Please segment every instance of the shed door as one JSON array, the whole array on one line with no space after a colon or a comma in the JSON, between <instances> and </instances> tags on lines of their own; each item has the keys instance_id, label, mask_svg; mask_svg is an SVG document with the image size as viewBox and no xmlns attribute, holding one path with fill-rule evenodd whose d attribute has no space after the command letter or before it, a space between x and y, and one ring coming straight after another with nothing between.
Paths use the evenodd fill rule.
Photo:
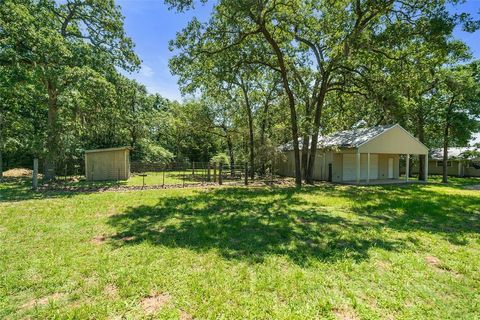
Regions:
<instances>
[{"instance_id":1,"label":"shed door","mask_svg":"<svg viewBox=\"0 0 480 320\"><path fill-rule=\"evenodd\" d=\"M343 154L343 171L342 180L345 181L351 181L356 180L356 171L355 167L356 154Z\"/></svg>"},{"instance_id":2,"label":"shed door","mask_svg":"<svg viewBox=\"0 0 480 320\"><path fill-rule=\"evenodd\" d=\"M392 158L388 158L388 177L389 179L393 179L394 177L394 159Z\"/></svg>"}]
</instances>

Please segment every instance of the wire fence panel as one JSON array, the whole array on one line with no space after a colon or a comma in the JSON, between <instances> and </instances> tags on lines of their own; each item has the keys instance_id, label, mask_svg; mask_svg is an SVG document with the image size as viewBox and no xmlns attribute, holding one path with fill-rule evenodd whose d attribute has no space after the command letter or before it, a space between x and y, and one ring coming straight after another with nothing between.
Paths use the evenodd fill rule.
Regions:
<instances>
[{"instance_id":1,"label":"wire fence panel","mask_svg":"<svg viewBox=\"0 0 480 320\"><path fill-rule=\"evenodd\" d=\"M180 162L158 163L135 161L130 162L130 178L126 180L121 180L91 181L86 179L85 174L85 167L83 163L79 162L62 163L57 166L57 179L53 182L47 182L43 181L43 185L47 187L64 187L73 189L78 188L107 188L114 187L137 188L157 188L184 187L200 185L246 185L254 183L260 183L273 184L280 178L274 174L273 166L273 162L265 167L262 175L255 174L252 179L251 168L246 164L237 164L233 165L210 162Z\"/></svg>"}]
</instances>

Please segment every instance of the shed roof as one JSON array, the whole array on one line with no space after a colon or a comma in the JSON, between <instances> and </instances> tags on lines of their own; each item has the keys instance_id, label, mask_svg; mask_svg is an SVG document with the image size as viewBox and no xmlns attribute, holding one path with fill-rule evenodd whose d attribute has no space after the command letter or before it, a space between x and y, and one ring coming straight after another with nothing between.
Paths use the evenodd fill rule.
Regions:
<instances>
[{"instance_id":1,"label":"shed roof","mask_svg":"<svg viewBox=\"0 0 480 320\"><path fill-rule=\"evenodd\" d=\"M480 157L480 147L452 147L448 149L448 159L453 160L458 159L462 159L469 160L476 159ZM430 154L430 158L434 160L443 160L443 148L439 148L437 149L433 149Z\"/></svg>"},{"instance_id":2,"label":"shed roof","mask_svg":"<svg viewBox=\"0 0 480 320\"><path fill-rule=\"evenodd\" d=\"M85 153L105 152L115 151L126 150L130 150L133 148L126 146L122 147L120 147L106 148L100 149L86 150Z\"/></svg>"},{"instance_id":3,"label":"shed roof","mask_svg":"<svg viewBox=\"0 0 480 320\"><path fill-rule=\"evenodd\" d=\"M334 147L343 148L356 148L395 126L396 125L388 125L384 126L379 126L364 128L360 128L348 130L337 132L327 136L319 136L319 148L330 148Z\"/></svg>"},{"instance_id":4,"label":"shed roof","mask_svg":"<svg viewBox=\"0 0 480 320\"><path fill-rule=\"evenodd\" d=\"M391 128L396 125L387 125L385 126L379 126L364 128L359 128L350 130L346 130L333 133L333 134L324 136L320 135L318 139L318 143L317 145L319 149L328 148L354 148L359 146ZM293 144L294 143L290 142L281 146L281 150L293 150ZM303 139L299 137L299 147L302 148L303 146ZM309 144L311 140L310 137Z\"/></svg>"}]
</instances>

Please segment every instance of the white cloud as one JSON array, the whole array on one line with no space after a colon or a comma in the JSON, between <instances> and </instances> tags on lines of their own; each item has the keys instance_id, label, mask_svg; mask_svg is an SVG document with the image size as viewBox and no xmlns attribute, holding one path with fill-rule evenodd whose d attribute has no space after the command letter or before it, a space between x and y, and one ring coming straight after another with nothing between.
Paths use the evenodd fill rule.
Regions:
<instances>
[{"instance_id":1,"label":"white cloud","mask_svg":"<svg viewBox=\"0 0 480 320\"><path fill-rule=\"evenodd\" d=\"M152 68L147 65L143 64L142 64L140 72L139 72L141 76L148 78L151 78L154 74L154 72Z\"/></svg>"}]
</instances>

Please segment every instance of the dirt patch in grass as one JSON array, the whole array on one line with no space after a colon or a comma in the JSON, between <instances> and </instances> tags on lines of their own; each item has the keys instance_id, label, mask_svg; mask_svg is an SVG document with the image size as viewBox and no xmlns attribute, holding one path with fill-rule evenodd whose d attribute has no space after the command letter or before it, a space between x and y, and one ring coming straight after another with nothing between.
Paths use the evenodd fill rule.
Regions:
<instances>
[{"instance_id":1,"label":"dirt patch in grass","mask_svg":"<svg viewBox=\"0 0 480 320\"><path fill-rule=\"evenodd\" d=\"M164 293L160 294L153 294L149 296L142 299L140 303L141 306L143 310L146 314L153 314L155 313L170 303L171 299L171 296L167 293Z\"/></svg>"},{"instance_id":2,"label":"dirt patch in grass","mask_svg":"<svg viewBox=\"0 0 480 320\"><path fill-rule=\"evenodd\" d=\"M342 320L355 320L359 319L355 312L352 310L348 308L333 308L332 311L337 319Z\"/></svg>"},{"instance_id":3,"label":"dirt patch in grass","mask_svg":"<svg viewBox=\"0 0 480 320\"><path fill-rule=\"evenodd\" d=\"M118 297L118 288L113 284L107 284L104 289L104 293L108 298L113 299L117 297Z\"/></svg>"},{"instance_id":4,"label":"dirt patch in grass","mask_svg":"<svg viewBox=\"0 0 480 320\"><path fill-rule=\"evenodd\" d=\"M383 260L376 260L374 264L379 271L384 272L389 271L391 268L391 263L387 261Z\"/></svg>"},{"instance_id":5,"label":"dirt patch in grass","mask_svg":"<svg viewBox=\"0 0 480 320\"><path fill-rule=\"evenodd\" d=\"M53 294L36 299L33 299L29 301L22 305L23 310L24 309L30 309L36 306L42 306L46 305L50 302L57 301L61 300L65 298L65 295L61 293L53 293Z\"/></svg>"},{"instance_id":6,"label":"dirt patch in grass","mask_svg":"<svg viewBox=\"0 0 480 320\"><path fill-rule=\"evenodd\" d=\"M426 256L425 259L426 263L431 266L437 268L441 269L441 261L437 258L433 256Z\"/></svg>"},{"instance_id":7,"label":"dirt patch in grass","mask_svg":"<svg viewBox=\"0 0 480 320\"><path fill-rule=\"evenodd\" d=\"M460 274L446 265L443 264L440 259L437 258L433 256L426 256L425 259L426 263L431 266L438 271L443 272L448 272L452 275L459 278Z\"/></svg>"},{"instance_id":8,"label":"dirt patch in grass","mask_svg":"<svg viewBox=\"0 0 480 320\"><path fill-rule=\"evenodd\" d=\"M97 245L101 245L102 244L106 241L106 237L103 235L98 235L94 237L91 241L93 243Z\"/></svg>"},{"instance_id":9,"label":"dirt patch in grass","mask_svg":"<svg viewBox=\"0 0 480 320\"><path fill-rule=\"evenodd\" d=\"M190 314L184 311L181 311L180 314L180 318L178 319L183 320L192 320L193 318Z\"/></svg>"}]
</instances>

